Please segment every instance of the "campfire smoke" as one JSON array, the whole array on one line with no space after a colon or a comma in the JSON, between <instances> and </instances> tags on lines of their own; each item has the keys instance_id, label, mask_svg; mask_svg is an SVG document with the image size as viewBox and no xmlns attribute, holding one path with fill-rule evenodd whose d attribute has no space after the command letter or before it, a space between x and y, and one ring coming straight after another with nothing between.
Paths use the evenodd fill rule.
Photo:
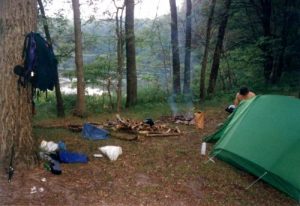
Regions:
<instances>
[{"instance_id":1,"label":"campfire smoke","mask_svg":"<svg viewBox=\"0 0 300 206\"><path fill-rule=\"evenodd\" d=\"M173 94L168 98L168 103L170 107L172 112L172 116L175 117L178 113L178 108L175 100L176 96L177 95Z\"/></svg>"}]
</instances>

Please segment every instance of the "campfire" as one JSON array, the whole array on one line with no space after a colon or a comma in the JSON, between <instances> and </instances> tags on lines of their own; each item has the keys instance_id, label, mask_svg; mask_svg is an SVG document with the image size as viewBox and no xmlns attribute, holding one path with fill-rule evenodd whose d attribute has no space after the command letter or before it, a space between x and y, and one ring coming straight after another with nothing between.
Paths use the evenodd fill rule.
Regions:
<instances>
[{"instance_id":1,"label":"campfire","mask_svg":"<svg viewBox=\"0 0 300 206\"><path fill-rule=\"evenodd\" d=\"M166 122L172 122L176 124L194 125L199 129L203 129L204 127L204 113L202 112L196 112L192 114L190 113L182 114L178 114L171 116L163 116L161 117L161 121Z\"/></svg>"},{"instance_id":2,"label":"campfire","mask_svg":"<svg viewBox=\"0 0 300 206\"><path fill-rule=\"evenodd\" d=\"M147 119L143 121L139 121L121 118L119 115L116 115L116 121L108 121L104 126L109 128L115 131L120 131L137 134L144 135L148 137L170 136L177 136L183 133L181 131L178 127L172 128L169 127L165 124L160 124L156 122L156 123L151 119Z\"/></svg>"},{"instance_id":3,"label":"campfire","mask_svg":"<svg viewBox=\"0 0 300 206\"><path fill-rule=\"evenodd\" d=\"M173 117L173 121L177 124L179 124L194 125L195 123L195 116L192 114L189 113L185 114L176 115Z\"/></svg>"}]
</instances>

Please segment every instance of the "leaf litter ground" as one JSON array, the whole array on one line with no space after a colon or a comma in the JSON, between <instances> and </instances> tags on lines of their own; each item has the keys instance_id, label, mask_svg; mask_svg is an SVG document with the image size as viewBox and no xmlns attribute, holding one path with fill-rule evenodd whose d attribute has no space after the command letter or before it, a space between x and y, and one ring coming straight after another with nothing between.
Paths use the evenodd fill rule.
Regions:
<instances>
[{"instance_id":1,"label":"leaf litter ground","mask_svg":"<svg viewBox=\"0 0 300 206\"><path fill-rule=\"evenodd\" d=\"M47 129L36 127L34 133L38 143L43 139L54 141L64 140L68 150L86 153L91 160L86 164L62 164L62 175L54 175L44 169L42 163L31 169L17 169L11 183L7 183L7 175L2 171L0 178L0 199L1 205L101 205L106 206L121 205L173 205L183 206L206 205L272 205L296 205L295 201L260 180L248 190L244 189L253 182L256 178L221 161L215 160L215 163L207 162L208 156L200 156L200 148L202 139L216 130L218 124L224 121L227 115L223 111L214 109L206 110L205 128L199 131L193 126L179 125L180 129L186 133L184 135L171 137L153 137L141 138L136 141L128 141L112 138L107 140L95 141L84 140L79 133L75 133L61 128L56 129L52 128ZM114 163L105 158L94 158L92 154L99 153L98 147L107 145L117 145L122 147L123 153ZM77 124L81 121L70 118L63 119L39 122L39 125L46 125L69 122ZM106 119L94 118L89 121L100 122ZM207 151L212 150L212 145L208 145ZM32 192L33 187L37 188Z\"/></svg>"}]
</instances>

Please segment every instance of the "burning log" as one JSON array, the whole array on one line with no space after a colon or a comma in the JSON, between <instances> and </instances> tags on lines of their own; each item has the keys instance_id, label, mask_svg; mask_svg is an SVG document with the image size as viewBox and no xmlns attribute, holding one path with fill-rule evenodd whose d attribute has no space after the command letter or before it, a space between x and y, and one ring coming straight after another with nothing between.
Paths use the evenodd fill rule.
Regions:
<instances>
[{"instance_id":1,"label":"burning log","mask_svg":"<svg viewBox=\"0 0 300 206\"><path fill-rule=\"evenodd\" d=\"M199 129L203 129L204 127L204 113L202 112L195 112L193 115L189 114L182 115L184 114L174 116L173 119L173 121L177 124L195 125Z\"/></svg>"}]
</instances>

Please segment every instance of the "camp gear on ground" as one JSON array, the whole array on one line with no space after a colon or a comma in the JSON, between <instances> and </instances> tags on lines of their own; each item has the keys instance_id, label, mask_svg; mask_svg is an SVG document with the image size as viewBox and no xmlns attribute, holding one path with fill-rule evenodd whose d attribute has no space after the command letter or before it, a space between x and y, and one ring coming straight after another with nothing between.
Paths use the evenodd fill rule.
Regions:
<instances>
[{"instance_id":1,"label":"camp gear on ground","mask_svg":"<svg viewBox=\"0 0 300 206\"><path fill-rule=\"evenodd\" d=\"M44 168L49 171L51 171L51 173L58 175L60 175L62 172L60 165L61 164L57 161L52 159L49 161L44 163Z\"/></svg>"},{"instance_id":2,"label":"camp gear on ground","mask_svg":"<svg viewBox=\"0 0 300 206\"><path fill-rule=\"evenodd\" d=\"M193 119L195 119L195 123L197 128L202 129L204 128L204 113L202 112L197 112L195 113L194 114L195 118Z\"/></svg>"},{"instance_id":3,"label":"camp gear on ground","mask_svg":"<svg viewBox=\"0 0 300 206\"><path fill-rule=\"evenodd\" d=\"M40 149L45 152L51 153L52 152L56 152L54 151L58 150L59 147L58 144L52 141L48 141L48 142L44 140L43 140L40 145Z\"/></svg>"},{"instance_id":4,"label":"camp gear on ground","mask_svg":"<svg viewBox=\"0 0 300 206\"><path fill-rule=\"evenodd\" d=\"M64 141L60 141L56 144L58 144L58 149L61 150L66 150L66 143L65 145Z\"/></svg>"},{"instance_id":5,"label":"camp gear on ground","mask_svg":"<svg viewBox=\"0 0 300 206\"><path fill-rule=\"evenodd\" d=\"M298 201L300 200L300 180L299 176L300 172L300 102L298 98L275 95L264 95L255 97L247 101L242 101L235 111L228 118L223 127L211 136L205 139L206 142L217 142L211 154L212 157L216 157L251 173L270 184L276 188L286 193Z\"/></svg>"},{"instance_id":6,"label":"camp gear on ground","mask_svg":"<svg viewBox=\"0 0 300 206\"><path fill-rule=\"evenodd\" d=\"M228 113L232 113L235 109L236 108L235 105L230 105L224 110L228 112Z\"/></svg>"},{"instance_id":7,"label":"camp gear on ground","mask_svg":"<svg viewBox=\"0 0 300 206\"><path fill-rule=\"evenodd\" d=\"M122 153L122 148L119 146L102 146L104 147L99 147L99 150L105 155L112 161L118 160L117 159Z\"/></svg>"},{"instance_id":8,"label":"camp gear on ground","mask_svg":"<svg viewBox=\"0 0 300 206\"><path fill-rule=\"evenodd\" d=\"M59 161L63 163L86 163L88 162L88 158L87 155L79 153L67 151L65 150L61 150L63 151L58 151Z\"/></svg>"},{"instance_id":9,"label":"camp gear on ground","mask_svg":"<svg viewBox=\"0 0 300 206\"><path fill-rule=\"evenodd\" d=\"M82 136L87 139L96 140L107 139L109 136L109 132L94 125L87 123L86 123L83 125Z\"/></svg>"},{"instance_id":10,"label":"camp gear on ground","mask_svg":"<svg viewBox=\"0 0 300 206\"><path fill-rule=\"evenodd\" d=\"M148 118L143 121L145 122L143 123L148 124L152 127L154 125L154 121L150 118Z\"/></svg>"},{"instance_id":11,"label":"camp gear on ground","mask_svg":"<svg viewBox=\"0 0 300 206\"><path fill-rule=\"evenodd\" d=\"M101 154L94 154L92 155L96 158L100 158L104 156Z\"/></svg>"},{"instance_id":12,"label":"camp gear on ground","mask_svg":"<svg viewBox=\"0 0 300 206\"><path fill-rule=\"evenodd\" d=\"M206 153L206 142L203 142L201 145L201 153L200 151L201 155L205 155Z\"/></svg>"}]
</instances>

